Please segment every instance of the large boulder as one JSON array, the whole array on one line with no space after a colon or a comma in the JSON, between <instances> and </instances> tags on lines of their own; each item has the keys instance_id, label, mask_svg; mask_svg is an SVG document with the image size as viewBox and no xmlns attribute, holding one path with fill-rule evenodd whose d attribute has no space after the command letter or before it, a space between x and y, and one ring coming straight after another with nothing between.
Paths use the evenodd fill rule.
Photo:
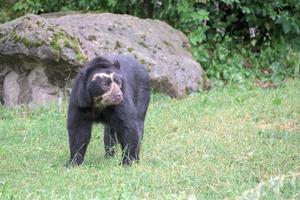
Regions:
<instances>
[{"instance_id":1,"label":"large boulder","mask_svg":"<svg viewBox=\"0 0 300 200\"><path fill-rule=\"evenodd\" d=\"M33 103L46 103L53 99L60 99L66 95L71 82L81 66L89 60L97 56L112 54L130 54L145 65L149 72L152 88L156 91L162 92L174 97L179 97L188 93L199 90L205 87L204 73L200 65L192 57L188 40L184 34L159 20L141 19L131 16L105 13L101 14L82 14L78 13L66 14L54 13L40 16L29 14L7 23L0 25L0 96L6 105L11 105Z\"/></svg>"}]
</instances>

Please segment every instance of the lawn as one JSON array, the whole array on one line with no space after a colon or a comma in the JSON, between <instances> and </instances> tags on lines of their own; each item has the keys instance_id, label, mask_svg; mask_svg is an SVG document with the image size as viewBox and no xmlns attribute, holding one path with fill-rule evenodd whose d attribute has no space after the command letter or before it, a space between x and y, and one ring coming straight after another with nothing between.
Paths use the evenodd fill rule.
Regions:
<instances>
[{"instance_id":1,"label":"lawn","mask_svg":"<svg viewBox=\"0 0 300 200\"><path fill-rule=\"evenodd\" d=\"M281 199L300 199L300 80L288 80L284 85L274 89L262 89L251 86L229 86L221 88L216 88L209 92L196 93L182 99L172 99L162 94L153 94L146 121L144 139L142 144L141 163L125 168L119 165L121 153L119 148L115 159L104 159L103 134L103 128L100 124L94 126L92 137L83 166L71 168L64 167L69 156L67 132L65 128L67 105L32 108L27 107L9 108L0 107L0 199L121 199Z\"/></svg>"}]
</instances>

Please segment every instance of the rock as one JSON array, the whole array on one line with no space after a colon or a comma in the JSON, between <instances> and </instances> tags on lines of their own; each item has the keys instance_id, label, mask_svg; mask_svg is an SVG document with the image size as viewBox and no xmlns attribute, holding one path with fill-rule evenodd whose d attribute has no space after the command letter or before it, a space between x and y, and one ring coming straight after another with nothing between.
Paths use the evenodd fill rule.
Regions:
<instances>
[{"instance_id":1,"label":"rock","mask_svg":"<svg viewBox=\"0 0 300 200\"><path fill-rule=\"evenodd\" d=\"M49 101L58 99L59 101L62 96L62 92L60 88L56 86L51 85L45 73L44 68L40 67L38 67L31 71L29 75L28 76L28 85L30 90L31 88L31 93L32 99L34 99L41 104L46 105Z\"/></svg>"},{"instance_id":2,"label":"rock","mask_svg":"<svg viewBox=\"0 0 300 200\"><path fill-rule=\"evenodd\" d=\"M0 70L1 68L0 73L0 103L3 104L4 102L3 95L4 97L3 92L3 84L6 76L10 71L10 69L4 65L3 66L0 62Z\"/></svg>"},{"instance_id":3,"label":"rock","mask_svg":"<svg viewBox=\"0 0 300 200\"><path fill-rule=\"evenodd\" d=\"M20 91L19 85L18 82L19 75L16 73L12 71L6 77L3 85L4 95L4 99L3 99L6 105L10 106L19 103L18 100L18 95Z\"/></svg>"},{"instance_id":4,"label":"rock","mask_svg":"<svg viewBox=\"0 0 300 200\"><path fill-rule=\"evenodd\" d=\"M179 97L192 92L200 90L205 86L204 72L199 63L193 60L188 41L185 35L163 22L158 20L142 19L127 15L121 15L105 13L101 14L84 14L76 13L68 14L57 13L37 16L32 14L26 15L10 22L0 25L0 94L6 105L13 105L25 103L43 104L55 99L62 99L72 80L81 66L89 60L97 56L113 54L126 54L131 55L145 65L149 72L152 88L156 91L165 93L173 97Z\"/></svg>"}]
</instances>

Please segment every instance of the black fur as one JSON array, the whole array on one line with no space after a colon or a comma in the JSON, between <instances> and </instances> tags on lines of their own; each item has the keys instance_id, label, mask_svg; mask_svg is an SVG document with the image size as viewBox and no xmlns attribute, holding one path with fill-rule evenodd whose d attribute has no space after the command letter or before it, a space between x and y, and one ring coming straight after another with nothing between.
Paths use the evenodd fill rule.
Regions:
<instances>
[{"instance_id":1,"label":"black fur","mask_svg":"<svg viewBox=\"0 0 300 200\"><path fill-rule=\"evenodd\" d=\"M76 77L69 101L69 105L67 127L69 136L70 158L70 163L79 165L83 162L87 147L90 141L92 126L93 122L100 122L105 124L104 137L104 144L106 157L114 156L115 151L114 147L117 142L121 144L123 155L123 164L127 165L139 160L139 149L144 130L144 122L146 113L150 99L150 83L148 74L144 67L134 59L130 57L121 55L106 57L99 57L92 60L83 67ZM101 108L94 106L92 96L87 88L90 81L91 75L97 71L109 73L115 72L122 75L122 90L124 99L120 104Z\"/></svg>"}]
</instances>

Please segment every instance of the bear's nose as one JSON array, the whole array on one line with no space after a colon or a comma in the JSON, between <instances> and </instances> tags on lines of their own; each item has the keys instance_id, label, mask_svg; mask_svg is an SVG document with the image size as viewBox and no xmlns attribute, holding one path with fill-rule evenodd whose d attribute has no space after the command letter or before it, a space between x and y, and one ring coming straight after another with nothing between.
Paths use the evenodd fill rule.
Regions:
<instances>
[{"instance_id":1,"label":"bear's nose","mask_svg":"<svg viewBox=\"0 0 300 200\"><path fill-rule=\"evenodd\" d=\"M123 97L122 93L118 93L120 94L116 94L115 98L120 99L124 98Z\"/></svg>"}]
</instances>

